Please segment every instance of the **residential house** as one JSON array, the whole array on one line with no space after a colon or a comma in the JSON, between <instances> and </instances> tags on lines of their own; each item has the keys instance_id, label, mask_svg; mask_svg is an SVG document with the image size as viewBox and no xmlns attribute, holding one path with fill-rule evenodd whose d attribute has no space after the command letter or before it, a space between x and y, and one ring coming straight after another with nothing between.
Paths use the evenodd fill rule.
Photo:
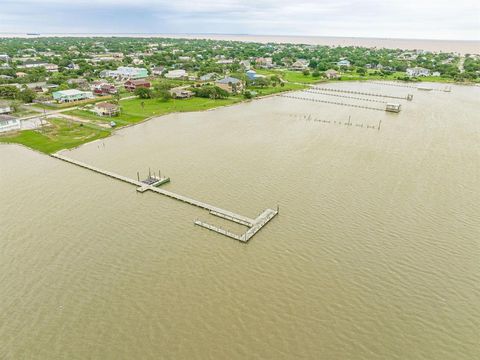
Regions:
<instances>
[{"instance_id":1,"label":"residential house","mask_svg":"<svg viewBox=\"0 0 480 360\"><path fill-rule=\"evenodd\" d=\"M265 68L272 68L273 66L273 61L271 57L265 57L267 58L261 57L255 59L255 64L260 67Z\"/></svg>"},{"instance_id":2,"label":"residential house","mask_svg":"<svg viewBox=\"0 0 480 360\"><path fill-rule=\"evenodd\" d=\"M59 66L55 64L48 63L44 65L44 68L49 72L58 72Z\"/></svg>"},{"instance_id":3,"label":"residential house","mask_svg":"<svg viewBox=\"0 0 480 360\"><path fill-rule=\"evenodd\" d=\"M232 59L221 59L216 61L217 64L226 65L233 64L234 62L234 60Z\"/></svg>"},{"instance_id":4,"label":"residential house","mask_svg":"<svg viewBox=\"0 0 480 360\"><path fill-rule=\"evenodd\" d=\"M201 76L200 76L199 80L202 81L211 81L216 79L220 76L216 73L211 72L213 73L208 73Z\"/></svg>"},{"instance_id":5,"label":"residential house","mask_svg":"<svg viewBox=\"0 0 480 360\"><path fill-rule=\"evenodd\" d=\"M83 91L75 89L70 89L68 90L64 90L55 92L52 94L55 101L60 102L60 103L71 102L94 98L93 93L90 91Z\"/></svg>"},{"instance_id":6,"label":"residential house","mask_svg":"<svg viewBox=\"0 0 480 360\"><path fill-rule=\"evenodd\" d=\"M23 64L19 65L18 68L33 68L44 67L49 63L47 63L44 61L40 61L28 59L24 61Z\"/></svg>"},{"instance_id":7,"label":"residential house","mask_svg":"<svg viewBox=\"0 0 480 360\"><path fill-rule=\"evenodd\" d=\"M10 60L10 59L9 55L5 54L0 54L0 61L7 62Z\"/></svg>"},{"instance_id":8,"label":"residential house","mask_svg":"<svg viewBox=\"0 0 480 360\"><path fill-rule=\"evenodd\" d=\"M170 93L173 98L178 99L184 99L192 97L194 94L192 91L188 90L183 87L178 87L170 89Z\"/></svg>"},{"instance_id":9,"label":"residential house","mask_svg":"<svg viewBox=\"0 0 480 360\"><path fill-rule=\"evenodd\" d=\"M293 63L290 68L291 70L302 71L308 69L309 61L305 59L299 59Z\"/></svg>"},{"instance_id":10,"label":"residential house","mask_svg":"<svg viewBox=\"0 0 480 360\"><path fill-rule=\"evenodd\" d=\"M78 88L84 90L89 90L89 87L88 82L86 79L82 78L75 78L67 80L67 84L72 85L73 85Z\"/></svg>"},{"instance_id":11,"label":"residential house","mask_svg":"<svg viewBox=\"0 0 480 360\"><path fill-rule=\"evenodd\" d=\"M432 73L432 76L437 77L441 76L441 73L438 71L436 71Z\"/></svg>"},{"instance_id":12,"label":"residential house","mask_svg":"<svg viewBox=\"0 0 480 360\"><path fill-rule=\"evenodd\" d=\"M257 74L256 71L252 70L247 70L249 71L246 71L247 78L250 80L255 80L260 78L264 78L266 77L265 75Z\"/></svg>"},{"instance_id":13,"label":"residential house","mask_svg":"<svg viewBox=\"0 0 480 360\"><path fill-rule=\"evenodd\" d=\"M80 66L79 65L74 63L71 63L67 65L66 68L70 70L79 70L80 68Z\"/></svg>"},{"instance_id":14,"label":"residential house","mask_svg":"<svg viewBox=\"0 0 480 360\"><path fill-rule=\"evenodd\" d=\"M95 82L91 88L94 94L98 96L114 95L118 92L116 88L113 84L111 84L104 82Z\"/></svg>"},{"instance_id":15,"label":"residential house","mask_svg":"<svg viewBox=\"0 0 480 360\"><path fill-rule=\"evenodd\" d=\"M241 60L239 64L246 70L250 70L251 68L251 64L249 60Z\"/></svg>"},{"instance_id":16,"label":"residential house","mask_svg":"<svg viewBox=\"0 0 480 360\"><path fill-rule=\"evenodd\" d=\"M406 71L407 76L411 77L428 76L430 75L430 70L425 68L419 67L416 67L412 68L407 68Z\"/></svg>"},{"instance_id":17,"label":"residential house","mask_svg":"<svg viewBox=\"0 0 480 360\"><path fill-rule=\"evenodd\" d=\"M132 92L139 88L150 88L151 86L150 82L142 79L137 79L139 80L129 80L124 83L124 86L127 91L131 91Z\"/></svg>"},{"instance_id":18,"label":"residential house","mask_svg":"<svg viewBox=\"0 0 480 360\"><path fill-rule=\"evenodd\" d=\"M165 67L161 66L157 66L159 67L154 67L152 70L152 74L156 76L161 76L165 69Z\"/></svg>"},{"instance_id":19,"label":"residential house","mask_svg":"<svg viewBox=\"0 0 480 360\"><path fill-rule=\"evenodd\" d=\"M148 77L148 70L144 68L126 67L119 67L116 71L117 78L122 79L127 79L131 80L140 79Z\"/></svg>"},{"instance_id":20,"label":"residential house","mask_svg":"<svg viewBox=\"0 0 480 360\"><path fill-rule=\"evenodd\" d=\"M325 72L325 77L328 79L338 79L340 77L338 72L336 70L330 69L326 71Z\"/></svg>"},{"instance_id":21,"label":"residential house","mask_svg":"<svg viewBox=\"0 0 480 360\"><path fill-rule=\"evenodd\" d=\"M113 116L117 116L119 112L119 106L111 103L105 102L101 103L97 103L94 108L93 110L97 115L102 116L107 116L111 117Z\"/></svg>"},{"instance_id":22,"label":"residential house","mask_svg":"<svg viewBox=\"0 0 480 360\"><path fill-rule=\"evenodd\" d=\"M8 115L0 115L0 132L14 131L22 129L21 128L21 123L19 119L15 117Z\"/></svg>"},{"instance_id":23,"label":"residential house","mask_svg":"<svg viewBox=\"0 0 480 360\"><path fill-rule=\"evenodd\" d=\"M337 66L342 67L350 67L351 64L349 60L345 59L341 59L341 60L337 62Z\"/></svg>"},{"instance_id":24,"label":"residential house","mask_svg":"<svg viewBox=\"0 0 480 360\"><path fill-rule=\"evenodd\" d=\"M165 74L165 77L171 79L179 79L188 77L188 73L184 70L182 69L179 69L175 70L171 70L166 73L168 74Z\"/></svg>"},{"instance_id":25,"label":"residential house","mask_svg":"<svg viewBox=\"0 0 480 360\"><path fill-rule=\"evenodd\" d=\"M236 78L230 77L226 77L224 78L216 81L215 85L225 90L230 93L237 93L242 91L243 89L243 85L242 81Z\"/></svg>"},{"instance_id":26,"label":"residential house","mask_svg":"<svg viewBox=\"0 0 480 360\"><path fill-rule=\"evenodd\" d=\"M26 75L27 77L27 73L23 72L16 72L16 77L21 78L25 77Z\"/></svg>"},{"instance_id":27,"label":"residential house","mask_svg":"<svg viewBox=\"0 0 480 360\"><path fill-rule=\"evenodd\" d=\"M12 112L13 112L13 111L10 105L0 103L0 114L8 114Z\"/></svg>"}]
</instances>

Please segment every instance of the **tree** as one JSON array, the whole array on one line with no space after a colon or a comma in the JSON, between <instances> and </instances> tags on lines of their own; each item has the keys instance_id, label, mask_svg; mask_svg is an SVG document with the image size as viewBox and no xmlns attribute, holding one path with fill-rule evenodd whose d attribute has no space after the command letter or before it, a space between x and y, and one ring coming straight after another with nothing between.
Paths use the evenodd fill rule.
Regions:
<instances>
[{"instance_id":1,"label":"tree","mask_svg":"<svg viewBox=\"0 0 480 360\"><path fill-rule=\"evenodd\" d=\"M16 99L19 93L19 92L18 88L12 85L7 85L9 86L1 86L0 89L0 97L6 98L9 99Z\"/></svg>"},{"instance_id":2,"label":"tree","mask_svg":"<svg viewBox=\"0 0 480 360\"><path fill-rule=\"evenodd\" d=\"M302 71L303 75L306 76L310 75L310 71L307 69L306 69Z\"/></svg>"},{"instance_id":3,"label":"tree","mask_svg":"<svg viewBox=\"0 0 480 360\"><path fill-rule=\"evenodd\" d=\"M364 76L366 75L366 69L362 67L358 68L356 71L359 75Z\"/></svg>"},{"instance_id":4,"label":"tree","mask_svg":"<svg viewBox=\"0 0 480 360\"><path fill-rule=\"evenodd\" d=\"M25 103L31 103L36 97L36 92L28 88L24 88L18 95L18 98Z\"/></svg>"},{"instance_id":5,"label":"tree","mask_svg":"<svg viewBox=\"0 0 480 360\"><path fill-rule=\"evenodd\" d=\"M318 70L314 70L312 74L313 77L320 77L320 72Z\"/></svg>"},{"instance_id":6,"label":"tree","mask_svg":"<svg viewBox=\"0 0 480 360\"><path fill-rule=\"evenodd\" d=\"M149 99L152 97L152 93L151 89L143 87L140 87L136 89L134 93L140 98L143 99Z\"/></svg>"},{"instance_id":7,"label":"tree","mask_svg":"<svg viewBox=\"0 0 480 360\"><path fill-rule=\"evenodd\" d=\"M253 96L251 92L247 90L247 91L244 92L244 98L247 99L252 99Z\"/></svg>"}]
</instances>

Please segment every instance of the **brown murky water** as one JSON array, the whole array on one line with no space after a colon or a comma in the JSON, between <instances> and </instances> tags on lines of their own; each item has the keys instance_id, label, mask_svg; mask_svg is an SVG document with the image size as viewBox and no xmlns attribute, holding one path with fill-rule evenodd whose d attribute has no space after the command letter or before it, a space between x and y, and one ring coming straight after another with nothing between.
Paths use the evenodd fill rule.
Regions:
<instances>
[{"instance_id":1,"label":"brown murky water","mask_svg":"<svg viewBox=\"0 0 480 360\"><path fill-rule=\"evenodd\" d=\"M280 214L246 245L193 226L196 217L211 218L203 211L152 193L138 194L134 187L17 146L0 146L0 359L468 359L479 358L480 298L480 146L479 87L453 87L452 93L430 92L372 84L341 83L331 86L403 95L414 93L414 102L401 101L404 111L396 114L276 97L201 113L174 114L120 131L105 141L88 144L64 155L134 178L138 170L145 174L150 166L173 178L169 189L248 216L255 216L260 210L280 204ZM345 125L351 115L351 126Z\"/></svg>"}]
</instances>

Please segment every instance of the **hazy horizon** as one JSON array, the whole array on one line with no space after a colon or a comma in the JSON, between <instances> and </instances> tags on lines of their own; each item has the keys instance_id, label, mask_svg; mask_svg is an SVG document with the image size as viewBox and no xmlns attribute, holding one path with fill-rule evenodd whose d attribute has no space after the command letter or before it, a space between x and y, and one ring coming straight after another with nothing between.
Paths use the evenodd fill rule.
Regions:
<instances>
[{"instance_id":1,"label":"hazy horizon","mask_svg":"<svg viewBox=\"0 0 480 360\"><path fill-rule=\"evenodd\" d=\"M461 0L454 2L446 0L428 0L420 2L413 0L323 0L320 5L316 0L299 0L293 4L284 0L208 0L198 3L182 0L172 2L164 0L79 0L73 3L62 0L3 0L0 18L0 33L20 33L37 32L46 34L106 33L153 34L218 34L262 36L295 36L350 37L390 39L455 40L476 41L480 39L480 4L473 0Z\"/></svg>"},{"instance_id":2,"label":"hazy horizon","mask_svg":"<svg viewBox=\"0 0 480 360\"><path fill-rule=\"evenodd\" d=\"M202 35L225 36L241 36L264 37L274 37L315 38L334 38L357 39L367 39L390 40L414 40L437 41L451 41L474 42L480 42L480 38L476 39L458 39L436 38L403 37L390 37L368 36L353 36L321 35L299 34L295 35L285 34L236 33L206 32L187 32L183 33L179 32L110 32L50 32L32 31L14 32L0 31L0 35L25 35L30 34L51 35L93 35L101 37L105 36L106 37L120 35L143 35L147 36L151 35L164 36L178 36L185 35L189 36Z\"/></svg>"}]
</instances>

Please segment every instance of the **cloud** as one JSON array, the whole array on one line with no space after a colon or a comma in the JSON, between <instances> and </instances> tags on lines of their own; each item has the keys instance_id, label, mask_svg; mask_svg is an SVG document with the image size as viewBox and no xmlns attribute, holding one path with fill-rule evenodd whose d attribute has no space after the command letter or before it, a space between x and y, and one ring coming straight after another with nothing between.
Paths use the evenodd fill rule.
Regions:
<instances>
[{"instance_id":1,"label":"cloud","mask_svg":"<svg viewBox=\"0 0 480 360\"><path fill-rule=\"evenodd\" d=\"M221 33L341 36L464 39L480 39L480 6L477 0L332 0L206 0L194 2L190 0L80 0L73 1L58 0L0 0L0 32L25 32L29 31L70 33L75 32L98 33Z\"/></svg>"}]
</instances>

